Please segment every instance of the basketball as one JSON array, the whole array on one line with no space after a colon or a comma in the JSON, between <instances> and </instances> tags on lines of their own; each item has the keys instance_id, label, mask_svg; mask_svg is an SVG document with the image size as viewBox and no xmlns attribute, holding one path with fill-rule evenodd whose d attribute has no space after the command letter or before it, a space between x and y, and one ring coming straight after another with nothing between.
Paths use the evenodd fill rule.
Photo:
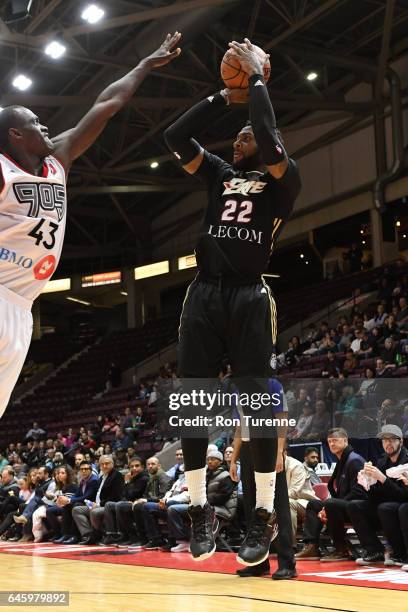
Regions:
<instances>
[{"instance_id":1,"label":"basketball","mask_svg":"<svg viewBox=\"0 0 408 612\"><path fill-rule=\"evenodd\" d=\"M249 85L248 80L248 74L241 69L240 62L234 50L233 49L229 49L224 56L221 63L221 77L225 85L230 89L247 89ZM265 83L269 80L271 69L269 58L267 58L265 62L266 53L259 47L253 44L254 49L264 63L264 73Z\"/></svg>"}]
</instances>

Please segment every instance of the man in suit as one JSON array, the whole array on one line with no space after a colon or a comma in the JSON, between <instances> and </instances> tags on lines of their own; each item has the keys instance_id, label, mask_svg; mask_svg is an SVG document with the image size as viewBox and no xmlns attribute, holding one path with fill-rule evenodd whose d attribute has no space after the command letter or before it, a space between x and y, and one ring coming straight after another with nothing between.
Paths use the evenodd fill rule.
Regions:
<instances>
[{"instance_id":1,"label":"man in suit","mask_svg":"<svg viewBox=\"0 0 408 612\"><path fill-rule=\"evenodd\" d=\"M99 478L92 471L92 467L90 463L86 461L82 461L78 469L80 477L77 493L70 497L62 495L57 498L57 505L63 508L61 532L62 536L54 543L69 544L77 544L79 541L79 533L73 520L72 513L73 509L78 506L85 507L85 500L95 501L96 496L99 486Z\"/></svg>"},{"instance_id":2,"label":"man in suit","mask_svg":"<svg viewBox=\"0 0 408 612\"><path fill-rule=\"evenodd\" d=\"M104 507L107 501L119 501L123 498L124 492L124 479L122 474L114 468L114 462L111 455L102 455L99 461L100 470L102 474L98 481L98 487L94 503L90 500L84 500L87 505L74 507L72 511L72 517L80 533L81 537L79 544L87 545L97 543L101 537L105 511Z\"/></svg>"},{"instance_id":3,"label":"man in suit","mask_svg":"<svg viewBox=\"0 0 408 612\"><path fill-rule=\"evenodd\" d=\"M348 442L348 434L344 428L335 428L328 431L327 442L331 452L336 455L337 459L336 467L329 481L328 486L330 497L324 501L316 500L309 501L306 510L306 518L304 526L305 540L305 547L296 555L296 559L303 560L337 561L352 560L346 541L345 523L350 522L349 508L352 500L366 499L366 491L357 483L358 472L363 468L365 459L355 452ZM335 551L321 558L319 546L320 534L325 523L335 546Z\"/></svg>"}]
</instances>

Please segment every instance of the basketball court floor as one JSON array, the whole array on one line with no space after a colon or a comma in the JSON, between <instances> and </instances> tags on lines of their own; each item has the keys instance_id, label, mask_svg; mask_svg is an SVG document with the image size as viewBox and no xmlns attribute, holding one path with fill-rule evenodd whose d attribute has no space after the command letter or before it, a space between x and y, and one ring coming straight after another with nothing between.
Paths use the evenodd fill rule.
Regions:
<instances>
[{"instance_id":1,"label":"basketball court floor","mask_svg":"<svg viewBox=\"0 0 408 612\"><path fill-rule=\"evenodd\" d=\"M337 563L301 562L298 566L299 579L288 581L273 581L269 578L240 578L234 575L237 565L231 553L217 553L204 563L195 563L187 553L173 554L159 551L145 552L129 552L112 547L55 545L51 543L39 544L26 543L14 544L5 542L0 544L0 591L12 590L33 591L68 591L70 595L69 611L97 611L134 609L138 612L164 611L225 612L233 611L254 612L272 610L279 612L362 612L383 611L391 608L395 612L408 612L408 573L396 568L387 568L383 566L361 567L349 562ZM21 605L18 609L33 609ZM52 610L61 609L53 605ZM272 557L271 566L275 565Z\"/></svg>"}]
</instances>

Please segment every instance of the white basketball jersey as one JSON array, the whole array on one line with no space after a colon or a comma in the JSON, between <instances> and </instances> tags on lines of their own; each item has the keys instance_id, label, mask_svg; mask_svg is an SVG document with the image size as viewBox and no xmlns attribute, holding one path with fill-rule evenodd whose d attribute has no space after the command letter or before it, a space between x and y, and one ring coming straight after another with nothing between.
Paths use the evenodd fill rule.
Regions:
<instances>
[{"instance_id":1,"label":"white basketball jersey","mask_svg":"<svg viewBox=\"0 0 408 612\"><path fill-rule=\"evenodd\" d=\"M49 156L44 159L42 176L35 176L26 171L7 155L0 153L0 168L5 186L0 194L0 284L28 300L33 300L38 296L58 265L63 243L66 221L66 180L64 168L56 158Z\"/></svg>"}]
</instances>

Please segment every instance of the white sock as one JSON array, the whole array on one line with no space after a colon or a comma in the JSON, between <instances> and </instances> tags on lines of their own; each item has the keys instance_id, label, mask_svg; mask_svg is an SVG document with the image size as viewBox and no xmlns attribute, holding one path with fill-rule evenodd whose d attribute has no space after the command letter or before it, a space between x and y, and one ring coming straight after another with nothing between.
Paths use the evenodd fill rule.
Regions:
<instances>
[{"instance_id":1,"label":"white sock","mask_svg":"<svg viewBox=\"0 0 408 612\"><path fill-rule=\"evenodd\" d=\"M190 496L192 506L196 506L199 505L203 507L207 501L206 486L206 467L197 469L184 472L188 489L188 492Z\"/></svg>"},{"instance_id":2,"label":"white sock","mask_svg":"<svg viewBox=\"0 0 408 612\"><path fill-rule=\"evenodd\" d=\"M275 486L276 478L276 472L261 473L256 471L254 471L256 487L256 508L263 508L270 512L272 512L274 505Z\"/></svg>"}]
</instances>

